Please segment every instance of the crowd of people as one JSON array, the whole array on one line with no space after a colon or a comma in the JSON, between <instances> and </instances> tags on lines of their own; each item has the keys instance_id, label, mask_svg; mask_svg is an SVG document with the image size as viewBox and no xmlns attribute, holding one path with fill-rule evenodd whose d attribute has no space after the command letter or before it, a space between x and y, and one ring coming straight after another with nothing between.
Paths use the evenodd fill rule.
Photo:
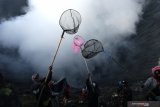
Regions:
<instances>
[{"instance_id":1,"label":"crowd of people","mask_svg":"<svg viewBox=\"0 0 160 107\"><path fill-rule=\"evenodd\" d=\"M51 80L52 75L52 71L49 75L49 78L47 82L45 82L45 78L41 78L40 79L39 74L33 74L32 76L33 84L32 88L33 94L35 94L37 101L38 106L41 107L50 107L54 106L55 107L59 107L60 105L60 96L62 99L62 103L63 101L64 106L67 105L68 101L69 101L71 88L68 84L65 78L62 79L57 82L55 82ZM86 79L86 87L82 89L80 96L81 103L88 101L88 107L98 107L98 99L100 92L100 90L96 82L94 82L91 80L91 76L90 73L89 73ZM52 69L52 67L49 67L50 72Z\"/></svg>"},{"instance_id":2,"label":"crowd of people","mask_svg":"<svg viewBox=\"0 0 160 107\"><path fill-rule=\"evenodd\" d=\"M35 83L36 80L36 84L34 84L34 88L35 86L37 87L33 89L33 91L37 97L37 101L38 102L40 103L39 107L52 107L53 105L57 107L61 106L60 105L60 102L59 97L63 97L63 99L62 101L64 105L68 105L67 104L69 100L67 100L71 97L70 95L71 89L69 85L68 85L66 81L65 82L62 80L64 79L60 80L64 82L61 82L56 83L52 81L51 82L51 77L49 80L45 85L45 90L41 91L41 88L44 84L44 78L40 79L38 74L34 74L32 77L32 79ZM101 106L99 104L100 89L97 83L91 79L91 75L90 72L87 76L86 81L86 87L82 88L81 92L80 93L79 103L83 103L87 102L88 106L89 107L97 107ZM160 101L160 66L156 66L152 68L152 76L147 79L145 83L141 86L141 89L145 91L148 90L148 92L145 98L148 101ZM127 107L127 103L128 101L132 101L132 90L129 85L128 81L124 80L120 81L118 81L118 85L116 91L112 97L112 101L114 101L114 105L116 105L116 104L120 107ZM43 95L39 96L42 91ZM59 91L55 90L57 89L61 91ZM50 67L49 70L52 70ZM41 100L39 98L40 98L41 96ZM37 86L38 83L38 88ZM46 102L48 103L43 103Z\"/></svg>"},{"instance_id":3,"label":"crowd of people","mask_svg":"<svg viewBox=\"0 0 160 107\"><path fill-rule=\"evenodd\" d=\"M48 80L50 81L48 81L42 96L40 97L43 97L41 101L37 101L41 103L39 107L52 107L52 105L59 107L60 103L59 105L60 99L59 101L59 96L63 96L63 100L64 105L67 105L68 100L70 97L70 91L71 91L70 87L65 80L65 83L61 81L61 85L59 86L60 82L56 83L55 82L51 82L51 79ZM90 72L87 76L86 81L86 87L81 90L79 103L82 103L87 102L88 106L89 107L98 107L99 105L100 88L96 82L92 81ZM141 86L141 89L144 90L148 89L149 90L146 96L145 97L146 100L151 101L159 101L160 99L160 66L155 66L157 67L152 68L152 76L147 79L145 83ZM118 82L117 91L116 89L116 94L114 94L112 98L113 98L112 101L116 101L113 103L116 104L120 107L127 107L127 103L128 101L132 101L132 90L129 86L129 85L128 81L124 80ZM40 79L38 74L34 74L32 78L33 81L37 81L35 85L33 86L36 86L33 91L37 97L37 100L38 100L41 88L43 84L44 78ZM56 90L58 86L58 90L62 90L60 91L56 91ZM48 101L47 102L49 103L42 103L44 102ZM39 84L38 88L37 85L37 84ZM50 69L51 71L51 68Z\"/></svg>"},{"instance_id":4,"label":"crowd of people","mask_svg":"<svg viewBox=\"0 0 160 107\"><path fill-rule=\"evenodd\" d=\"M71 95L72 90L70 86L67 82L65 78L61 78L60 80L56 82L52 80L52 72L50 72L47 79L45 78L47 77L41 78L38 73L32 75L32 79L33 83L32 88L32 92L35 96L37 100L37 106L40 107L72 107L67 105L70 101ZM82 89L79 94L79 99L78 103L82 104L84 103L88 105L87 107L106 107L102 105L100 106L99 100L99 96L102 94L98 85L95 81L92 81L91 75L89 72L86 78L86 86L82 88ZM160 101L160 66L154 66L151 71L152 75L145 81L141 87L141 91L145 91L148 93L144 97L146 101ZM118 85L115 91L116 92L111 95L112 100L112 104L118 107L127 107L127 102L133 100L133 96L132 89L131 89L127 80L121 80L123 81L118 81ZM4 99L9 99L13 97L13 91L14 91L9 84L5 83L5 81L2 75L0 73L0 106L8 106ZM52 71L52 67L49 67L49 70Z\"/></svg>"}]
</instances>

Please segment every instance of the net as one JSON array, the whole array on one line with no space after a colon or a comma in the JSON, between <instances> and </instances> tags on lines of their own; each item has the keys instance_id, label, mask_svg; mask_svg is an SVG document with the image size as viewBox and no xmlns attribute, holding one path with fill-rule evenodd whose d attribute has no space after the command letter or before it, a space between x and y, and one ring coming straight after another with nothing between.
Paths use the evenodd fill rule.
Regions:
<instances>
[{"instance_id":1,"label":"net","mask_svg":"<svg viewBox=\"0 0 160 107\"><path fill-rule=\"evenodd\" d=\"M103 47L101 42L95 39L92 39L88 41L84 44L84 49L83 47L82 53L83 57L87 59L91 58L95 56L99 53L104 51Z\"/></svg>"},{"instance_id":2,"label":"net","mask_svg":"<svg viewBox=\"0 0 160 107\"><path fill-rule=\"evenodd\" d=\"M59 23L61 27L66 33L70 34L74 34L78 32L79 27L81 23L81 17L80 13L75 10L71 9L67 9L69 10L64 11L61 16L59 22Z\"/></svg>"}]
</instances>

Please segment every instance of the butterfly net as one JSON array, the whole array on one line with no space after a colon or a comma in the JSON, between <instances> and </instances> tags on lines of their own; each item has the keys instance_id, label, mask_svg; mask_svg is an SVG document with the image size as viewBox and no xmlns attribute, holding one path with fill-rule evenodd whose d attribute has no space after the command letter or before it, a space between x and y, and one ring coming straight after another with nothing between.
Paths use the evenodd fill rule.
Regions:
<instances>
[{"instance_id":1,"label":"butterfly net","mask_svg":"<svg viewBox=\"0 0 160 107\"><path fill-rule=\"evenodd\" d=\"M82 53L83 57L87 59L91 58L95 56L100 52L104 51L102 44L100 41L93 39L92 39L88 41L84 44L84 47L82 51Z\"/></svg>"},{"instance_id":2,"label":"butterfly net","mask_svg":"<svg viewBox=\"0 0 160 107\"><path fill-rule=\"evenodd\" d=\"M61 27L66 33L70 34L74 34L78 32L79 27L81 23L81 17L80 13L75 10L71 9L67 9L69 10L64 11L60 18L59 23Z\"/></svg>"}]
</instances>

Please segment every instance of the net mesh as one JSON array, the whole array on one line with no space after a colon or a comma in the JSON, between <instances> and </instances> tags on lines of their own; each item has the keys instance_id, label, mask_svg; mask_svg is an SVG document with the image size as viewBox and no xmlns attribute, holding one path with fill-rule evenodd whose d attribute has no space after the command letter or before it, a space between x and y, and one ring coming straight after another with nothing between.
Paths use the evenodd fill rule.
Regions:
<instances>
[{"instance_id":1,"label":"net mesh","mask_svg":"<svg viewBox=\"0 0 160 107\"><path fill-rule=\"evenodd\" d=\"M81 23L81 17L80 13L75 10L71 9L67 9L69 10L64 11L60 18L59 23L61 27L66 33L70 34L74 34L78 32L79 27Z\"/></svg>"},{"instance_id":2,"label":"net mesh","mask_svg":"<svg viewBox=\"0 0 160 107\"><path fill-rule=\"evenodd\" d=\"M103 47L101 42L95 39L92 39L88 41L84 44L84 47L82 51L82 53L83 57L87 59L91 58L95 56L100 52L104 51Z\"/></svg>"}]
</instances>

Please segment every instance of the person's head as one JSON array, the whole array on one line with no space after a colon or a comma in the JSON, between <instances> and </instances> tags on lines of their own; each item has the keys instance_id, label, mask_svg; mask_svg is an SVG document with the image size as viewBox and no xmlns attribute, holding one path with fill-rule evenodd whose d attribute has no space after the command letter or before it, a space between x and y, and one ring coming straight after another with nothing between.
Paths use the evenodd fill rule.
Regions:
<instances>
[{"instance_id":1,"label":"person's head","mask_svg":"<svg viewBox=\"0 0 160 107\"><path fill-rule=\"evenodd\" d=\"M119 87L127 87L128 86L128 82L124 80L118 82Z\"/></svg>"},{"instance_id":2,"label":"person's head","mask_svg":"<svg viewBox=\"0 0 160 107\"><path fill-rule=\"evenodd\" d=\"M160 66L156 66L152 68L152 73L155 78L159 80L160 80Z\"/></svg>"},{"instance_id":3,"label":"person's head","mask_svg":"<svg viewBox=\"0 0 160 107\"><path fill-rule=\"evenodd\" d=\"M93 87L96 87L96 83L94 82L92 83Z\"/></svg>"},{"instance_id":4,"label":"person's head","mask_svg":"<svg viewBox=\"0 0 160 107\"><path fill-rule=\"evenodd\" d=\"M98 86L96 82L94 80L92 83L93 88L98 88Z\"/></svg>"},{"instance_id":5,"label":"person's head","mask_svg":"<svg viewBox=\"0 0 160 107\"><path fill-rule=\"evenodd\" d=\"M36 73L32 75L32 81L38 81L39 79L39 75L40 74Z\"/></svg>"},{"instance_id":6,"label":"person's head","mask_svg":"<svg viewBox=\"0 0 160 107\"><path fill-rule=\"evenodd\" d=\"M84 88L82 88L82 93L85 93L86 91L86 89Z\"/></svg>"}]
</instances>

